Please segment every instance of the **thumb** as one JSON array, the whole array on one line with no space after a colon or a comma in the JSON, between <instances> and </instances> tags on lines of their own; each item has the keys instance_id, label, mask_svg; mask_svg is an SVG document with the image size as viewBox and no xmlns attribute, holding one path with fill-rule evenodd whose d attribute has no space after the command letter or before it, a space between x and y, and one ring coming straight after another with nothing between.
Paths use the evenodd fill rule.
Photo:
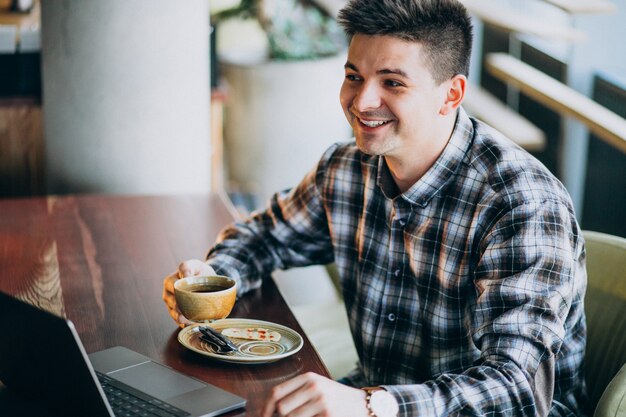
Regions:
<instances>
[{"instance_id":1,"label":"thumb","mask_svg":"<svg viewBox=\"0 0 626 417\"><path fill-rule=\"evenodd\" d=\"M211 275L216 273L213 268L204 262L196 259L192 259L181 263L178 268L180 278L184 277L200 275Z\"/></svg>"},{"instance_id":2,"label":"thumb","mask_svg":"<svg viewBox=\"0 0 626 417\"><path fill-rule=\"evenodd\" d=\"M196 269L198 268L193 266L194 261L193 260L189 260L181 263L178 268L179 276L181 278L192 276L196 275L197 274Z\"/></svg>"}]
</instances>

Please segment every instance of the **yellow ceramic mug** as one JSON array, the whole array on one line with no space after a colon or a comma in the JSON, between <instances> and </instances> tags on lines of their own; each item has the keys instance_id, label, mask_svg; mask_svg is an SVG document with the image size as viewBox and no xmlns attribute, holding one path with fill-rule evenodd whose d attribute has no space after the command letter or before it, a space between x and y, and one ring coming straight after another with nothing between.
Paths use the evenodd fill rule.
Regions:
<instances>
[{"instance_id":1,"label":"yellow ceramic mug","mask_svg":"<svg viewBox=\"0 0 626 417\"><path fill-rule=\"evenodd\" d=\"M182 278L174 282L175 297L179 308L185 317L191 321L200 322L221 319L227 317L230 313L235 303L237 286L236 281L231 278L224 276L194 276Z\"/></svg>"}]
</instances>

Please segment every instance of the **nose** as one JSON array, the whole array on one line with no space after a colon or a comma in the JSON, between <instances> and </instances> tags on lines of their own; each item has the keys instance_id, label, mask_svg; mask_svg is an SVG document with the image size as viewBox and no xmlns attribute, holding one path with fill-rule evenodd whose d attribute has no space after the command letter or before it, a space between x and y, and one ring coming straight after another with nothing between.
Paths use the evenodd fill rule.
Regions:
<instances>
[{"instance_id":1,"label":"nose","mask_svg":"<svg viewBox=\"0 0 626 417\"><path fill-rule=\"evenodd\" d=\"M353 103L353 107L356 111L361 112L378 109L381 105L381 98L377 87L372 83L362 83L358 89L354 98Z\"/></svg>"}]
</instances>

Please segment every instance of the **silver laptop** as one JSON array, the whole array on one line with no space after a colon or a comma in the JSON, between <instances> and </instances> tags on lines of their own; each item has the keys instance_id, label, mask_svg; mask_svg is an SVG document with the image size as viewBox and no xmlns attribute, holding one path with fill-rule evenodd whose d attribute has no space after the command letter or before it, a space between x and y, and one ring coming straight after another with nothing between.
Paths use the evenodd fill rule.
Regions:
<instances>
[{"instance_id":1,"label":"silver laptop","mask_svg":"<svg viewBox=\"0 0 626 417\"><path fill-rule=\"evenodd\" d=\"M155 417L187 417L214 416L245 406L245 399L194 378L182 374L143 355L123 347L115 347L87 355L72 322L43 311L6 294L0 292L0 380L8 389L18 395L25 401L38 403L60 416L120 417L132 416Z\"/></svg>"}]
</instances>

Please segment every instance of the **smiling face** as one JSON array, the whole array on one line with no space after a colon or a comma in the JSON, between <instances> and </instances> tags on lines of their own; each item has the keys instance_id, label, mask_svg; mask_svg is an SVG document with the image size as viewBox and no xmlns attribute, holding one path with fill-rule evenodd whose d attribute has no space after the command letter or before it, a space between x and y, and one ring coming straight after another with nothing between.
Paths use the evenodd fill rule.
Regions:
<instances>
[{"instance_id":1,"label":"smiling face","mask_svg":"<svg viewBox=\"0 0 626 417\"><path fill-rule=\"evenodd\" d=\"M437 148L439 153L449 138L450 130L449 116L456 105L450 106L450 89L452 80L437 84L425 63L425 58L420 44L385 35L370 35L357 34L351 39L345 71L345 78L341 89L340 98L344 112L354 132L357 145L362 152L372 155L381 155L401 161L421 153Z\"/></svg>"}]
</instances>

